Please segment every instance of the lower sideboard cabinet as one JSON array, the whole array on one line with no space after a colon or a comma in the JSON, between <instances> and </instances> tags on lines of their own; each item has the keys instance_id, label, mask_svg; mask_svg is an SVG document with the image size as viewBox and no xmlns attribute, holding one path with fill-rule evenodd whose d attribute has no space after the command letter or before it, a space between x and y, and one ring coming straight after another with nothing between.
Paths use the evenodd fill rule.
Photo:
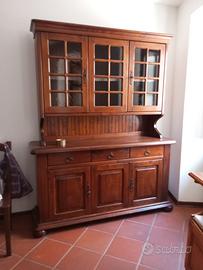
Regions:
<instances>
[{"instance_id":1,"label":"lower sideboard cabinet","mask_svg":"<svg viewBox=\"0 0 203 270\"><path fill-rule=\"evenodd\" d=\"M90 151L54 153L43 153L37 154L37 169L38 173L37 182L37 187L38 205L35 212L36 219L35 236L42 236L46 230L53 228L95 220L127 214L162 208L166 210L172 210L172 204L168 200L167 194L168 184L168 162L169 158L167 154L170 146L166 145L165 146L149 147L147 155L138 154L146 150L142 147L138 149L128 148L112 150ZM162 150L154 153L153 150ZM137 157L134 155L137 149Z\"/></svg>"}]
</instances>

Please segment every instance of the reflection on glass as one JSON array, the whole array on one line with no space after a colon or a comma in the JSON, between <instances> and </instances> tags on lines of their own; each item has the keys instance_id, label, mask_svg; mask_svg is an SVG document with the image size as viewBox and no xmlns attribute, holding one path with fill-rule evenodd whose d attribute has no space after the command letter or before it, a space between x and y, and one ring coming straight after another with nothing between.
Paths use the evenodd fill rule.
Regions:
<instances>
[{"instance_id":1,"label":"reflection on glass","mask_svg":"<svg viewBox=\"0 0 203 270\"><path fill-rule=\"evenodd\" d=\"M110 81L110 90L113 91L122 91L123 89L123 79L119 79L111 78Z\"/></svg>"},{"instance_id":2,"label":"reflection on glass","mask_svg":"<svg viewBox=\"0 0 203 270\"><path fill-rule=\"evenodd\" d=\"M108 59L108 46L104 45L95 45L95 58L98 59Z\"/></svg>"},{"instance_id":3,"label":"reflection on glass","mask_svg":"<svg viewBox=\"0 0 203 270\"><path fill-rule=\"evenodd\" d=\"M64 56L64 41L50 40L49 41L49 55L56 56Z\"/></svg>"},{"instance_id":4,"label":"reflection on glass","mask_svg":"<svg viewBox=\"0 0 203 270\"><path fill-rule=\"evenodd\" d=\"M95 93L95 106L108 106L108 94L101 94Z\"/></svg>"},{"instance_id":5,"label":"reflection on glass","mask_svg":"<svg viewBox=\"0 0 203 270\"><path fill-rule=\"evenodd\" d=\"M49 79L49 88L52 90L59 90L64 91L65 89L65 77L61 76L50 76Z\"/></svg>"},{"instance_id":6,"label":"reflection on glass","mask_svg":"<svg viewBox=\"0 0 203 270\"><path fill-rule=\"evenodd\" d=\"M80 60L70 60L72 61L68 61L68 65L67 72L73 74L81 74L82 72L82 64Z\"/></svg>"},{"instance_id":7,"label":"reflection on glass","mask_svg":"<svg viewBox=\"0 0 203 270\"><path fill-rule=\"evenodd\" d=\"M81 77L68 77L66 78L67 82L67 86L68 90L81 90L82 88L82 81Z\"/></svg>"},{"instance_id":8,"label":"reflection on glass","mask_svg":"<svg viewBox=\"0 0 203 270\"><path fill-rule=\"evenodd\" d=\"M95 62L95 75L108 75L108 62Z\"/></svg>"},{"instance_id":9,"label":"reflection on glass","mask_svg":"<svg viewBox=\"0 0 203 270\"><path fill-rule=\"evenodd\" d=\"M52 73L65 73L65 71L64 60L62 59L53 58L49 59L49 72Z\"/></svg>"},{"instance_id":10,"label":"reflection on glass","mask_svg":"<svg viewBox=\"0 0 203 270\"><path fill-rule=\"evenodd\" d=\"M158 96L155 94L147 94L146 97L146 105L149 106L157 106L158 104Z\"/></svg>"},{"instance_id":11,"label":"reflection on glass","mask_svg":"<svg viewBox=\"0 0 203 270\"><path fill-rule=\"evenodd\" d=\"M150 92L158 92L158 86L159 80L149 80L147 83L147 91Z\"/></svg>"},{"instance_id":12,"label":"reflection on glass","mask_svg":"<svg viewBox=\"0 0 203 270\"><path fill-rule=\"evenodd\" d=\"M135 50L135 61L137 61L146 62L147 60L147 49L137 48Z\"/></svg>"},{"instance_id":13,"label":"reflection on glass","mask_svg":"<svg viewBox=\"0 0 203 270\"><path fill-rule=\"evenodd\" d=\"M81 58L82 56L82 52L81 43L73 42L68 42L67 45L67 54L69 58Z\"/></svg>"},{"instance_id":14,"label":"reflection on glass","mask_svg":"<svg viewBox=\"0 0 203 270\"><path fill-rule=\"evenodd\" d=\"M110 106L122 106L122 94L118 94L114 93L116 94L110 94Z\"/></svg>"},{"instance_id":15,"label":"reflection on glass","mask_svg":"<svg viewBox=\"0 0 203 270\"><path fill-rule=\"evenodd\" d=\"M149 64L148 67L148 77L159 77L159 65L155 65Z\"/></svg>"},{"instance_id":16,"label":"reflection on glass","mask_svg":"<svg viewBox=\"0 0 203 270\"><path fill-rule=\"evenodd\" d=\"M117 76L122 76L123 74L123 64L121 63L111 63L111 73L109 74Z\"/></svg>"},{"instance_id":17,"label":"reflection on glass","mask_svg":"<svg viewBox=\"0 0 203 270\"><path fill-rule=\"evenodd\" d=\"M71 106L82 106L82 93L72 93L72 92L68 94L68 105Z\"/></svg>"},{"instance_id":18,"label":"reflection on glass","mask_svg":"<svg viewBox=\"0 0 203 270\"><path fill-rule=\"evenodd\" d=\"M134 91L145 91L145 80L136 80L138 81L134 81Z\"/></svg>"},{"instance_id":19,"label":"reflection on glass","mask_svg":"<svg viewBox=\"0 0 203 270\"><path fill-rule=\"evenodd\" d=\"M134 71L134 76L137 77L145 77L146 75L146 65L144 64L135 64Z\"/></svg>"},{"instance_id":20,"label":"reflection on glass","mask_svg":"<svg viewBox=\"0 0 203 270\"><path fill-rule=\"evenodd\" d=\"M65 94L61 93L51 93L51 106L56 107L65 107Z\"/></svg>"},{"instance_id":21,"label":"reflection on glass","mask_svg":"<svg viewBox=\"0 0 203 270\"><path fill-rule=\"evenodd\" d=\"M108 91L108 79L104 78L95 78L95 91Z\"/></svg>"},{"instance_id":22,"label":"reflection on glass","mask_svg":"<svg viewBox=\"0 0 203 270\"><path fill-rule=\"evenodd\" d=\"M149 50L148 61L151 62L160 62L160 50Z\"/></svg>"},{"instance_id":23,"label":"reflection on glass","mask_svg":"<svg viewBox=\"0 0 203 270\"><path fill-rule=\"evenodd\" d=\"M143 94L133 94L133 105L140 105L144 106L145 104L145 95Z\"/></svg>"},{"instance_id":24,"label":"reflection on glass","mask_svg":"<svg viewBox=\"0 0 203 270\"><path fill-rule=\"evenodd\" d=\"M111 46L111 51L110 49L111 53L111 57L109 57L113 60L123 60L123 47L117 47Z\"/></svg>"}]
</instances>

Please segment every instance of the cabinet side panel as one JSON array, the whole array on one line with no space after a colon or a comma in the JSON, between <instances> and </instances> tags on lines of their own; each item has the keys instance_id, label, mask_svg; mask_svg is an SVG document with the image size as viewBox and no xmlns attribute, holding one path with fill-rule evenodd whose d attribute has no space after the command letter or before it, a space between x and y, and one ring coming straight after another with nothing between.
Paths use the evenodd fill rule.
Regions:
<instances>
[{"instance_id":1,"label":"cabinet side panel","mask_svg":"<svg viewBox=\"0 0 203 270\"><path fill-rule=\"evenodd\" d=\"M163 172L162 189L162 200L167 200L168 198L168 184L169 172L170 156L170 145L165 145L164 150L164 157Z\"/></svg>"}]
</instances>

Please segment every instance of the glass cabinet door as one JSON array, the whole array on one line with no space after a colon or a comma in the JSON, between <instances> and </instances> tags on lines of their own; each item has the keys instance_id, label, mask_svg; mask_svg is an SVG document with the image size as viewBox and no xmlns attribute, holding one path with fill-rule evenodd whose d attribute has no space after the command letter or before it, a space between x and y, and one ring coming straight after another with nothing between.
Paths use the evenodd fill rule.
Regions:
<instances>
[{"instance_id":1,"label":"glass cabinet door","mask_svg":"<svg viewBox=\"0 0 203 270\"><path fill-rule=\"evenodd\" d=\"M128 42L126 41L113 40L98 38L90 38L90 50L89 54L90 62L89 60L90 68L90 81L91 87L90 110L99 112L126 111L127 109L127 81L128 73L127 75L128 55Z\"/></svg>"},{"instance_id":2,"label":"glass cabinet door","mask_svg":"<svg viewBox=\"0 0 203 270\"><path fill-rule=\"evenodd\" d=\"M130 42L130 63L129 86L128 109L130 111L136 111L140 112L144 111L148 112L161 111L162 107L163 78L164 66L165 49L165 45L157 44L144 43L134 42Z\"/></svg>"},{"instance_id":3,"label":"glass cabinet door","mask_svg":"<svg viewBox=\"0 0 203 270\"><path fill-rule=\"evenodd\" d=\"M43 70L45 75L44 83L45 97L44 95L45 111L48 112L77 112L86 111L87 107L86 75L87 55L87 42L86 38L75 36L52 34L46 34L43 39L43 45L46 49L47 54L44 55Z\"/></svg>"}]
</instances>

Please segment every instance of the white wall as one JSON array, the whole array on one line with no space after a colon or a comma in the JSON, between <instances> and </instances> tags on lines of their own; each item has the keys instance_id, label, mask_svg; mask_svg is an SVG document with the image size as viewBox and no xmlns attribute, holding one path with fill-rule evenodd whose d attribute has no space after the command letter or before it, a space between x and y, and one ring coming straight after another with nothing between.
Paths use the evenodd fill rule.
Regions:
<instances>
[{"instance_id":1,"label":"white wall","mask_svg":"<svg viewBox=\"0 0 203 270\"><path fill-rule=\"evenodd\" d=\"M198 0L194 1L190 0L186 0L179 9L177 27L177 38L175 59L175 70L173 100L173 111L171 125L171 135L177 142L173 149L171 157L170 182L169 189L179 201L203 201L202 191L200 186L194 184L187 174L192 170L203 170L203 153L202 149L203 143L202 128L203 112L202 99L203 97L201 80L202 76L202 69L200 64L203 60L203 54L201 53L203 44L201 35L203 20L201 19L203 12L199 15L193 13L203 4L203 0Z\"/></svg>"},{"instance_id":2,"label":"white wall","mask_svg":"<svg viewBox=\"0 0 203 270\"><path fill-rule=\"evenodd\" d=\"M1 33L0 56L0 141L11 140L13 143L13 151L25 174L35 189L35 158L29 154L29 142L33 140L39 140L37 109L37 97L35 71L34 44L32 35L29 31L31 18L52 20L92 25L157 32L161 32L171 34L175 34L176 26L176 8L167 6L150 4L151 1L111 0L96 1L94 0L30 0L22 0L14 1L8 0L6 1L1 1L0 16L0 33ZM168 76L166 88L166 115L160 125L165 135L169 135L170 127L170 105L172 89L172 74L174 55L174 42L172 40L169 53L169 62L167 76ZM22 211L32 209L36 202L36 198L35 192L19 200L14 200L13 205L14 211Z\"/></svg>"}]
</instances>

